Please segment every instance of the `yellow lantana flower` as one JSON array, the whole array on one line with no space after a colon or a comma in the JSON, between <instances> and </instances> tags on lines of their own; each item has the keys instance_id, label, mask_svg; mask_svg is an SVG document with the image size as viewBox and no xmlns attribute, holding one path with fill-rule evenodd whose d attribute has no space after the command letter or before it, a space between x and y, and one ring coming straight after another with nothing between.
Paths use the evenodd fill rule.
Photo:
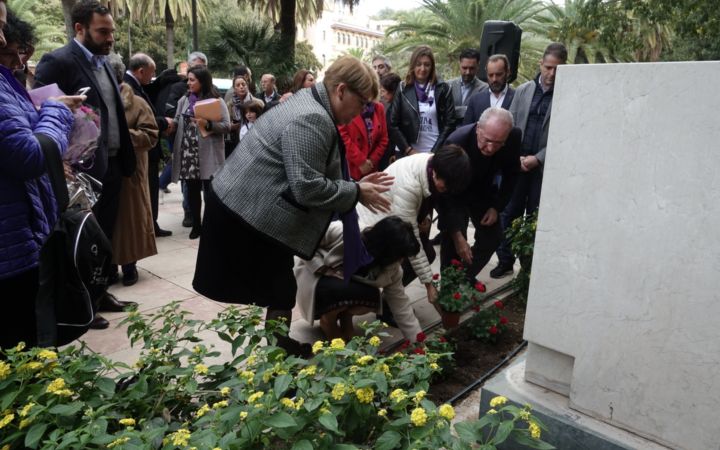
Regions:
<instances>
[{"instance_id":1,"label":"yellow lantana flower","mask_svg":"<svg viewBox=\"0 0 720 450\"><path fill-rule=\"evenodd\" d=\"M197 418L199 418L205 415L206 413L210 411L210 408L208 404L205 404L196 411L195 416Z\"/></svg>"},{"instance_id":2,"label":"yellow lantana flower","mask_svg":"<svg viewBox=\"0 0 720 450\"><path fill-rule=\"evenodd\" d=\"M170 435L171 439L173 445L178 446L187 446L189 440L191 436L191 432L187 429L181 428L175 432Z\"/></svg>"},{"instance_id":3,"label":"yellow lantana flower","mask_svg":"<svg viewBox=\"0 0 720 450\"><path fill-rule=\"evenodd\" d=\"M300 370L299 373L300 376L305 376L305 375L309 376L313 376L315 375L317 370L317 366L313 365L310 365Z\"/></svg>"},{"instance_id":4,"label":"yellow lantana flower","mask_svg":"<svg viewBox=\"0 0 720 450\"><path fill-rule=\"evenodd\" d=\"M15 415L11 413L6 415L1 419L0 420L0 429L4 428L6 426L10 423L12 422L15 417Z\"/></svg>"},{"instance_id":5,"label":"yellow lantana flower","mask_svg":"<svg viewBox=\"0 0 720 450\"><path fill-rule=\"evenodd\" d=\"M333 388L331 393L332 397L336 400L341 400L344 396L346 392L346 386L342 383L337 383Z\"/></svg>"},{"instance_id":6,"label":"yellow lantana flower","mask_svg":"<svg viewBox=\"0 0 720 450\"><path fill-rule=\"evenodd\" d=\"M419 407L412 410L410 419L413 424L418 427L424 426L427 422L427 414L424 408Z\"/></svg>"},{"instance_id":7,"label":"yellow lantana flower","mask_svg":"<svg viewBox=\"0 0 720 450\"><path fill-rule=\"evenodd\" d=\"M444 404L439 407L438 412L440 416L448 420L452 420L455 416L455 412L452 406L448 404Z\"/></svg>"},{"instance_id":8,"label":"yellow lantana flower","mask_svg":"<svg viewBox=\"0 0 720 450\"><path fill-rule=\"evenodd\" d=\"M208 372L208 368L206 365L202 364L196 364L194 368L194 372L201 375L206 375Z\"/></svg>"},{"instance_id":9,"label":"yellow lantana flower","mask_svg":"<svg viewBox=\"0 0 720 450\"><path fill-rule=\"evenodd\" d=\"M286 397L284 397L280 399L280 403L284 406L290 409L294 409L295 407L295 402L292 400Z\"/></svg>"},{"instance_id":10,"label":"yellow lantana flower","mask_svg":"<svg viewBox=\"0 0 720 450\"><path fill-rule=\"evenodd\" d=\"M378 347L381 343L381 339L377 336L372 336L368 341L368 342L371 346Z\"/></svg>"},{"instance_id":11,"label":"yellow lantana flower","mask_svg":"<svg viewBox=\"0 0 720 450\"><path fill-rule=\"evenodd\" d=\"M330 348L336 350L341 350L345 348L345 343L343 339L339 338L336 338L331 341Z\"/></svg>"},{"instance_id":12,"label":"yellow lantana flower","mask_svg":"<svg viewBox=\"0 0 720 450\"><path fill-rule=\"evenodd\" d=\"M358 358L357 362L360 366L364 366L372 362L373 361L373 357L370 355L365 355L359 358Z\"/></svg>"},{"instance_id":13,"label":"yellow lantana flower","mask_svg":"<svg viewBox=\"0 0 720 450\"><path fill-rule=\"evenodd\" d=\"M115 440L108 444L107 443L107 448L113 448L117 446L122 445L128 442L131 439L128 437L123 437Z\"/></svg>"},{"instance_id":14,"label":"yellow lantana flower","mask_svg":"<svg viewBox=\"0 0 720 450\"><path fill-rule=\"evenodd\" d=\"M50 383L47 388L47 392L53 394L60 396L70 396L73 394L71 390L65 388L66 385L64 379L60 378L57 378Z\"/></svg>"},{"instance_id":15,"label":"yellow lantana flower","mask_svg":"<svg viewBox=\"0 0 720 450\"><path fill-rule=\"evenodd\" d=\"M3 361L0 361L0 380L4 379L11 373L11 369L10 365Z\"/></svg>"},{"instance_id":16,"label":"yellow lantana flower","mask_svg":"<svg viewBox=\"0 0 720 450\"><path fill-rule=\"evenodd\" d=\"M490 406L494 408L500 406L501 406L507 403L507 398L503 396L497 396L490 400Z\"/></svg>"},{"instance_id":17,"label":"yellow lantana flower","mask_svg":"<svg viewBox=\"0 0 720 450\"><path fill-rule=\"evenodd\" d=\"M262 391L257 391L249 396L247 400L248 403L254 403L261 398L264 394L264 392Z\"/></svg>"},{"instance_id":18,"label":"yellow lantana flower","mask_svg":"<svg viewBox=\"0 0 720 450\"><path fill-rule=\"evenodd\" d=\"M426 391L422 390L420 390L415 394L414 399L415 402L418 403L424 399L426 395Z\"/></svg>"},{"instance_id":19,"label":"yellow lantana flower","mask_svg":"<svg viewBox=\"0 0 720 450\"><path fill-rule=\"evenodd\" d=\"M53 351L45 349L43 349L37 355L39 359L49 360L53 360L58 358L57 353Z\"/></svg>"},{"instance_id":20,"label":"yellow lantana flower","mask_svg":"<svg viewBox=\"0 0 720 450\"><path fill-rule=\"evenodd\" d=\"M36 403L30 402L21 408L18 413L20 417L26 417L35 404Z\"/></svg>"},{"instance_id":21,"label":"yellow lantana flower","mask_svg":"<svg viewBox=\"0 0 720 450\"><path fill-rule=\"evenodd\" d=\"M387 415L387 410L383 408L383 409L378 410L378 411L377 415L380 417L386 417Z\"/></svg>"},{"instance_id":22,"label":"yellow lantana flower","mask_svg":"<svg viewBox=\"0 0 720 450\"><path fill-rule=\"evenodd\" d=\"M318 340L313 344L312 349L313 354L316 354L320 352L324 347L324 345L323 341Z\"/></svg>"},{"instance_id":23,"label":"yellow lantana flower","mask_svg":"<svg viewBox=\"0 0 720 450\"><path fill-rule=\"evenodd\" d=\"M247 418L248 416L248 412L244 411L243 411L239 413L239 416L240 420L243 420Z\"/></svg>"},{"instance_id":24,"label":"yellow lantana flower","mask_svg":"<svg viewBox=\"0 0 720 450\"><path fill-rule=\"evenodd\" d=\"M491 409L487 411L487 414L490 415L497 414L497 410L493 409Z\"/></svg>"},{"instance_id":25,"label":"yellow lantana flower","mask_svg":"<svg viewBox=\"0 0 720 450\"><path fill-rule=\"evenodd\" d=\"M368 403L372 402L374 396L374 392L372 388L367 387L365 388L361 388L356 390L355 393L360 403Z\"/></svg>"},{"instance_id":26,"label":"yellow lantana flower","mask_svg":"<svg viewBox=\"0 0 720 450\"><path fill-rule=\"evenodd\" d=\"M136 422L134 418L124 418L119 420L119 423L124 426L129 427L134 427L136 424Z\"/></svg>"},{"instance_id":27,"label":"yellow lantana flower","mask_svg":"<svg viewBox=\"0 0 720 450\"><path fill-rule=\"evenodd\" d=\"M407 398L407 395L403 389L395 389L390 395L390 399L396 401L394 402L398 403Z\"/></svg>"},{"instance_id":28,"label":"yellow lantana flower","mask_svg":"<svg viewBox=\"0 0 720 450\"><path fill-rule=\"evenodd\" d=\"M536 423L531 421L529 424L528 431L529 429L530 434L533 439L540 439L541 435L541 430L539 426Z\"/></svg>"},{"instance_id":29,"label":"yellow lantana flower","mask_svg":"<svg viewBox=\"0 0 720 450\"><path fill-rule=\"evenodd\" d=\"M228 406L228 401L226 400L222 400L213 404L212 407L214 409L218 409L223 408Z\"/></svg>"},{"instance_id":30,"label":"yellow lantana flower","mask_svg":"<svg viewBox=\"0 0 720 450\"><path fill-rule=\"evenodd\" d=\"M229 387L224 387L220 389L220 394L225 397L230 395L231 391L231 388Z\"/></svg>"}]
</instances>

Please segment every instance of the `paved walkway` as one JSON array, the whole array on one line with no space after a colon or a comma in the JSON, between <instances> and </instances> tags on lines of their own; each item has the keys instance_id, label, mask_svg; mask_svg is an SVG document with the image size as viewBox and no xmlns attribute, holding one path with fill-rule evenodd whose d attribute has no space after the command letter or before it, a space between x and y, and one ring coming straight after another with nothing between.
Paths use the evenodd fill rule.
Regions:
<instances>
[{"instance_id":1,"label":"paved walkway","mask_svg":"<svg viewBox=\"0 0 720 450\"><path fill-rule=\"evenodd\" d=\"M157 239L158 254L138 262L139 280L135 286L125 287L118 283L109 290L121 300L139 302L139 312L149 313L173 301L180 301L182 308L192 313L195 319L211 319L228 305L210 300L196 293L191 286L193 278L199 241L188 239L189 229L181 226L183 214L179 184L172 184L172 194L161 194L159 223L162 228L173 231L173 236ZM135 363L140 352L139 346L132 348L126 334L126 328L118 324L128 313L102 313L111 323L109 330L91 330L81 338L91 349L119 362ZM422 326L426 327L439 320L439 316L426 299L424 287L416 280L406 290ZM313 342L324 337L319 327L311 327L295 310L290 330L292 337L305 342ZM490 278L487 273L497 262L493 259L479 277L492 290L509 281L510 276L499 281ZM204 336L206 345L214 344L218 350L229 355L229 346L215 336L209 334ZM392 339L403 339L400 331L391 327ZM370 313L355 320L374 320L374 315ZM439 263L437 259L432 269L439 272Z\"/></svg>"}]
</instances>

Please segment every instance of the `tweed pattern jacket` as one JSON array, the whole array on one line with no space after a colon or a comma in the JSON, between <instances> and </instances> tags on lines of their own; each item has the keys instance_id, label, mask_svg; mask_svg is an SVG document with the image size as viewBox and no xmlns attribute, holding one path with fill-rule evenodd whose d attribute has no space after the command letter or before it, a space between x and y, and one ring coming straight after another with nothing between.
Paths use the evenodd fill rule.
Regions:
<instances>
[{"instance_id":1,"label":"tweed pattern jacket","mask_svg":"<svg viewBox=\"0 0 720 450\"><path fill-rule=\"evenodd\" d=\"M286 247L304 259L310 259L318 246L334 214L350 211L358 201L359 190L355 182L343 181L336 123L331 115L328 94L323 84L319 82L316 86L322 105L314 99L310 89L302 89L286 101L261 116L213 179L211 186L220 201L233 213L257 231Z\"/></svg>"}]
</instances>

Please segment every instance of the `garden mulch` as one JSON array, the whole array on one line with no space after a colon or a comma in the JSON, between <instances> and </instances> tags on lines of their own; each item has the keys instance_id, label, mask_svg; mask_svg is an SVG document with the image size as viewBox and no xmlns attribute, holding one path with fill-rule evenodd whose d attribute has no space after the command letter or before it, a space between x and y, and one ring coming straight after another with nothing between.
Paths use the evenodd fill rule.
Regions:
<instances>
[{"instance_id":1,"label":"garden mulch","mask_svg":"<svg viewBox=\"0 0 720 450\"><path fill-rule=\"evenodd\" d=\"M507 330L501 334L496 343L490 343L482 342L473 337L471 330L468 326L469 320L461 323L459 327L445 334L446 338L455 345L454 362L453 367L445 368L439 378L432 382L427 396L439 404L447 401L455 396L467 386L475 382L498 364L522 343L525 314L525 306L514 298L508 298L502 301L505 305L504 314L508 319Z\"/></svg>"}]
</instances>

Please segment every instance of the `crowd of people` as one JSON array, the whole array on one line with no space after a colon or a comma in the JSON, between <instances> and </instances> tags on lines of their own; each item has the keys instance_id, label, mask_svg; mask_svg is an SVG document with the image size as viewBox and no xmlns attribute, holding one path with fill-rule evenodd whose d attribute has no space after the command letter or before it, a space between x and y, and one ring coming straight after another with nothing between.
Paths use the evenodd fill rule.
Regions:
<instances>
[{"instance_id":1,"label":"crowd of people","mask_svg":"<svg viewBox=\"0 0 720 450\"><path fill-rule=\"evenodd\" d=\"M435 305L438 295L430 267L439 244L442 268L455 259L464 261L468 278L474 280L496 251L500 262L489 274L496 279L513 273L514 257L502 233L516 217L535 212L539 203L556 67L566 62L567 52L562 44L549 44L540 62L538 75L514 90L508 82L512 70L507 55L491 55L486 64L487 83L478 78L481 54L467 48L459 56L460 76L448 81L440 80L431 47L419 46L413 51L406 74L394 74L390 59L376 55L371 66L351 56L342 56L329 66L320 81L308 70L298 71L288 92L278 92L274 74L262 74L258 90L250 67L235 68L231 88L223 98L214 86L206 55L198 52L156 76L156 64L147 54L135 53L126 63L113 50L115 25L110 11L95 0L78 1L71 13L75 36L66 46L42 56L34 75L34 87L55 84L68 95L90 86L84 95L49 98L38 109L32 103L19 79L33 51L32 27L6 10L5 0L0 0L0 21L5 37L0 39L0 136L2 209L0 251L0 290L25 288L2 329L2 348L20 340L32 343L32 330L20 332L18 327L33 321L33 285L37 284L39 251L58 214L35 133L46 134L64 151L73 119L71 111L83 102L101 113L100 137L92 167L67 167L67 173L84 170L103 182L102 194L92 210L113 247L113 258L107 269L107 284L134 285L138 280L137 261L157 253L155 239L173 234L158 225L158 196L172 182L181 182L185 214L182 225L191 229L188 238L200 240L193 288L216 301L267 306L267 319L292 319L292 309L299 303L304 319L318 322L328 337L351 337L353 316L375 311L413 340L421 329L404 289L416 277L426 287L428 301ZM220 121L195 116L195 105L210 99L220 99ZM98 300L97 311L119 311L131 305L106 292ZM294 354L307 354L309 346L281 336L279 344ZM172 152L161 174L162 140ZM106 328L109 322L96 314L92 328ZM437 216L439 234L430 240L431 222ZM467 244L468 222L474 225L474 245Z\"/></svg>"}]
</instances>

